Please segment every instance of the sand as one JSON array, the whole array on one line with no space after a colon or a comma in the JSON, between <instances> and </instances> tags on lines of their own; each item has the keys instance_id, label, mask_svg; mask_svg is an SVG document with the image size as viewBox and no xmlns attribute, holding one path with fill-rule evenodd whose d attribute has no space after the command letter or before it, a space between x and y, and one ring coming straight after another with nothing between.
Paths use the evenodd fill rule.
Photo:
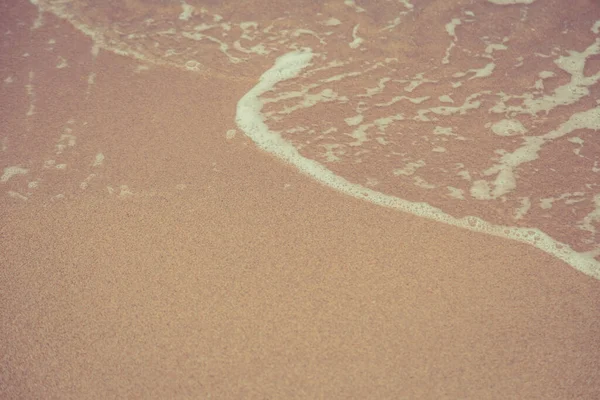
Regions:
<instances>
[{"instance_id":1,"label":"sand","mask_svg":"<svg viewBox=\"0 0 600 400\"><path fill-rule=\"evenodd\" d=\"M245 79L220 79L158 67L138 74L135 61L101 51L94 63L99 74L86 101L72 93L85 93L86 82L48 69L43 84L36 86L36 115L24 122L25 95L2 98L2 130L26 129L28 157L42 156L56 139L41 132L59 128L69 116L86 116L85 131L79 132L77 152L69 156L80 169L46 174L41 188L28 201L5 195L0 204L0 397L18 399L51 398L471 398L600 399L600 283L531 246L463 230L349 198L314 182L257 148L239 132L228 140L226 132L234 127L236 101L255 83ZM82 166L101 149L106 163L83 190L80 183L90 175ZM20 51L18 46L1 56L4 68L28 71L12 57Z\"/></svg>"}]
</instances>

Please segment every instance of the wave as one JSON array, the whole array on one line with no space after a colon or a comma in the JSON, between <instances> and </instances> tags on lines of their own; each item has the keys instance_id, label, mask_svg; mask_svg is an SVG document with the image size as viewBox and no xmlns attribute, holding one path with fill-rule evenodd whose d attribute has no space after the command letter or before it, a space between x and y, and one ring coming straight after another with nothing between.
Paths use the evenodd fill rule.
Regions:
<instances>
[{"instance_id":1,"label":"wave","mask_svg":"<svg viewBox=\"0 0 600 400\"><path fill-rule=\"evenodd\" d=\"M432 0L414 4L409 1L379 1L377 7L361 1L293 2L266 0L262 14L249 7L205 2L160 5L136 0L118 9L87 1L30 0L42 13L49 12L65 20L93 40L95 52L100 48L145 62L226 79L259 82L238 102L236 124L259 146L318 181L345 194L377 204L471 230L528 243L560 259L589 276L600 278L600 196L599 188L600 158L595 137L600 129L600 109L597 89L600 73L590 60L600 54L600 22L584 11L585 1L575 1L567 11L558 0L539 4L534 1L445 2Z\"/></svg>"}]
</instances>

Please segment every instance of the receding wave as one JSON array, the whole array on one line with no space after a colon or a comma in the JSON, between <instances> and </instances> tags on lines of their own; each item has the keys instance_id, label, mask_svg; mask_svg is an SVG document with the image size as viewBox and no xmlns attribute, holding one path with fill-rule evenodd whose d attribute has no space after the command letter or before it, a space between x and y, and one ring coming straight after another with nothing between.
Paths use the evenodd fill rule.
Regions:
<instances>
[{"instance_id":1,"label":"receding wave","mask_svg":"<svg viewBox=\"0 0 600 400\"><path fill-rule=\"evenodd\" d=\"M600 20L595 19L600 7L585 1L575 1L566 9L561 1L506 0L470 1L366 1L286 2L275 0L239 3L214 1L170 3L137 0L124 3L120 8L89 1L30 0L41 10L69 21L101 48L148 62L229 79L251 80L257 84L238 103L237 125L261 147L323 183L352 196L461 227L530 243L589 275L600 279L600 149L597 135L600 128Z\"/></svg>"}]
</instances>

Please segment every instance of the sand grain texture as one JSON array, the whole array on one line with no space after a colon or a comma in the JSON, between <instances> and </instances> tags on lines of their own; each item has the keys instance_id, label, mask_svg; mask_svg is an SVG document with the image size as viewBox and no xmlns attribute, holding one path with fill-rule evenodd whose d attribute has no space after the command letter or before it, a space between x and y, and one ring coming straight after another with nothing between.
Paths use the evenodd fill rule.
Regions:
<instances>
[{"instance_id":1,"label":"sand grain texture","mask_svg":"<svg viewBox=\"0 0 600 400\"><path fill-rule=\"evenodd\" d=\"M234 129L235 103L255 82L218 79L158 67L135 74L136 62L101 51L93 66L99 73L87 102L64 94L81 92L78 80L47 79L37 88L36 118L23 122L21 113L3 110L3 129L28 128L29 152L43 154L53 142L34 132L61 126L68 114L85 116L87 124L71 163L87 164L100 149L106 156L105 165L84 191L79 186L88 171L69 171L67 175L46 175L36 197L24 201L6 196L0 202L0 397L15 399L56 398L459 398L600 399L600 283L530 246L461 230L345 197L312 181L260 151L239 133L232 139L226 139L227 130ZM26 108L26 101L17 97L1 100L13 109Z\"/></svg>"}]
</instances>

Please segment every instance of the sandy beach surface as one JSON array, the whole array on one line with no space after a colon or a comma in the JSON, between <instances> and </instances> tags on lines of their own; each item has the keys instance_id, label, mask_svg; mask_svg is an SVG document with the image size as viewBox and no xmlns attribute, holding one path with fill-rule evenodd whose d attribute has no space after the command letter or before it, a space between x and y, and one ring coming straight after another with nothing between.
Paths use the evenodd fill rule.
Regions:
<instances>
[{"instance_id":1,"label":"sandy beach surface","mask_svg":"<svg viewBox=\"0 0 600 400\"><path fill-rule=\"evenodd\" d=\"M0 397L7 399L190 398L240 398L573 399L600 399L600 282L534 247L402 213L346 196L314 181L260 149L235 126L236 102L255 85L256 76L221 76L217 74L192 74L168 67L139 68L140 62L101 50L90 64L75 61L91 57L87 38L57 44L70 58L70 72L54 68L57 55L45 50L50 37L78 37L72 26L48 15L33 40L28 32L38 13L31 5L12 6L5 2L1 11L5 38L0 58L4 76L10 71L22 85L2 86L0 125L7 149L1 153L2 167L29 160L54 160L41 166L37 185L20 172L1 184L0 222ZM22 89L29 78L36 82L32 91ZM86 67L97 71L92 85ZM71 146L65 132L78 138Z\"/></svg>"}]
</instances>

